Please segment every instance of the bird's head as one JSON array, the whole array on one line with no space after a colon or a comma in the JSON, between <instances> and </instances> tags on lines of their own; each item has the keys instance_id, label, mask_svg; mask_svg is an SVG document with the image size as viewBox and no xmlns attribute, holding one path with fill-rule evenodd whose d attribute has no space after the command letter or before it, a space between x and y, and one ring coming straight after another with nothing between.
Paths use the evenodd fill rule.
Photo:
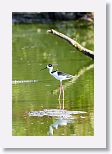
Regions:
<instances>
[{"instance_id":1,"label":"bird's head","mask_svg":"<svg viewBox=\"0 0 112 154\"><path fill-rule=\"evenodd\" d=\"M49 69L53 68L53 65L52 64L48 64L47 67Z\"/></svg>"},{"instance_id":2,"label":"bird's head","mask_svg":"<svg viewBox=\"0 0 112 154\"><path fill-rule=\"evenodd\" d=\"M48 68L50 70L52 70L54 68L52 67L59 64L48 64L46 67L41 69L40 71Z\"/></svg>"}]
</instances>

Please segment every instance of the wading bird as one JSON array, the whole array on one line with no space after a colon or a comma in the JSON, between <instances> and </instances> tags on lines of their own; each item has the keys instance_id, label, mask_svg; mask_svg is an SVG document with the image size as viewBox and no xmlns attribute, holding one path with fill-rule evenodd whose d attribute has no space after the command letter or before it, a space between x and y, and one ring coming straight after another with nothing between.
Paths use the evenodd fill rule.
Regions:
<instances>
[{"instance_id":1,"label":"wading bird","mask_svg":"<svg viewBox=\"0 0 112 154\"><path fill-rule=\"evenodd\" d=\"M44 68L40 70L43 70L48 68L49 70L50 75L51 75L57 79L58 80L60 80L60 88L59 99L60 101L61 93L63 93L63 101L64 99L64 89L62 83L63 80L67 80L72 78L75 76L68 74L67 74L63 72L61 72L57 70L53 70L53 66L58 64L49 64Z\"/></svg>"}]
</instances>

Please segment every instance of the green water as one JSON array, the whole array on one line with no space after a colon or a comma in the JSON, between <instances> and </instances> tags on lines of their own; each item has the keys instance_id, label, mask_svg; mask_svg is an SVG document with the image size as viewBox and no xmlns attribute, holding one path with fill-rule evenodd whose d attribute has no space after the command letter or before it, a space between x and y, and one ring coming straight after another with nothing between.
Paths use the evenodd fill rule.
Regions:
<instances>
[{"instance_id":1,"label":"green water","mask_svg":"<svg viewBox=\"0 0 112 154\"><path fill-rule=\"evenodd\" d=\"M20 81L19 84L12 84L12 135L17 136L47 136L51 125L57 121L57 118L53 116L45 116L41 117L37 116L29 116L28 113L32 111L42 111L45 109L59 109L58 94L59 82L49 74L48 70L40 71L41 68L45 67L48 63L55 64L59 64L54 68L65 72L73 75L77 74L80 70L87 67L92 64L93 64L93 60L92 60L78 51L73 47L65 41L60 38L53 35L47 33L47 30L52 28L57 30L75 39L85 47L94 50L94 28L92 24L84 21L71 21L67 22L58 22L54 24L14 24L12 31L12 80L15 81L15 80ZM79 77L76 81L70 84L70 86L65 86L71 81L64 81L63 84L65 87L65 92L64 109L68 111L83 111L87 113L83 115L77 114L72 122L65 125L61 125L53 129L53 135L58 136L69 136L73 135L78 136L90 136L94 135L94 68L92 68ZM28 80L36 80L39 82L29 83L22 83L21 81L25 81Z\"/></svg>"}]
</instances>

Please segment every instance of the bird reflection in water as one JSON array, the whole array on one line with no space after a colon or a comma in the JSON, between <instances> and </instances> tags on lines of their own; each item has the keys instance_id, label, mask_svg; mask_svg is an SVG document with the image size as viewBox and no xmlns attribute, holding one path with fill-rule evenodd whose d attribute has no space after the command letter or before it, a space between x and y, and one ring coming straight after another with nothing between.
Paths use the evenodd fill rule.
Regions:
<instances>
[{"instance_id":1,"label":"bird reflection in water","mask_svg":"<svg viewBox=\"0 0 112 154\"><path fill-rule=\"evenodd\" d=\"M57 119L54 123L49 126L49 128L48 135L51 136L53 135L54 131L54 129L58 129L59 126L67 126L65 125L69 124L73 122L73 119L70 119L67 117L68 118L64 117L64 114L62 117L60 113L60 115L61 117ZM62 100L62 104L60 99L59 98L58 102L59 100L59 106L60 110L63 110L64 112L64 99Z\"/></svg>"},{"instance_id":2,"label":"bird reflection in water","mask_svg":"<svg viewBox=\"0 0 112 154\"><path fill-rule=\"evenodd\" d=\"M73 119L65 119L62 117L58 119L54 122L54 123L49 126L49 128L48 135L51 136L54 134L54 129L56 129L57 130L59 126L66 126L68 124L73 123Z\"/></svg>"},{"instance_id":3,"label":"bird reflection in water","mask_svg":"<svg viewBox=\"0 0 112 154\"><path fill-rule=\"evenodd\" d=\"M75 122L75 121L79 119L76 118L82 118L84 119L87 112L83 111L73 111L65 110L64 107L64 101L63 99L61 103L60 101L62 100L58 100L59 102L59 106L58 108L60 109L46 109L38 111L31 111L27 114L30 116L34 116L41 117L41 118L45 116L51 117L53 118L53 122L55 119L55 122L54 122L48 127L48 131L47 135L51 136L55 134L53 133L60 128L58 127L67 126L69 124L71 124ZM74 115L81 115L77 117L77 116Z\"/></svg>"}]
</instances>

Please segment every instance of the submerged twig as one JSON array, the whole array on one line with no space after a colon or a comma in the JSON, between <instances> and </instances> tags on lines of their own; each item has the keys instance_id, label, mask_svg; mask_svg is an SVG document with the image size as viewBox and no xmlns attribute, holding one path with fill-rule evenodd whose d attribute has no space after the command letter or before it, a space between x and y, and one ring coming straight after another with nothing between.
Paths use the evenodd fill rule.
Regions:
<instances>
[{"instance_id":1,"label":"submerged twig","mask_svg":"<svg viewBox=\"0 0 112 154\"><path fill-rule=\"evenodd\" d=\"M77 79L87 71L93 68L94 68L94 64L92 64L88 66L81 69L78 73L78 74L75 75L73 79L69 82L65 83L64 88L65 89L72 85L72 84L76 82ZM59 91L59 87L57 90L56 88L53 92L53 94L55 94Z\"/></svg>"},{"instance_id":2,"label":"submerged twig","mask_svg":"<svg viewBox=\"0 0 112 154\"><path fill-rule=\"evenodd\" d=\"M53 29L46 31L62 38L67 41L77 49L84 54L93 59L94 59L94 52L82 46L77 42L73 39L69 37L64 34L57 31Z\"/></svg>"}]
</instances>

